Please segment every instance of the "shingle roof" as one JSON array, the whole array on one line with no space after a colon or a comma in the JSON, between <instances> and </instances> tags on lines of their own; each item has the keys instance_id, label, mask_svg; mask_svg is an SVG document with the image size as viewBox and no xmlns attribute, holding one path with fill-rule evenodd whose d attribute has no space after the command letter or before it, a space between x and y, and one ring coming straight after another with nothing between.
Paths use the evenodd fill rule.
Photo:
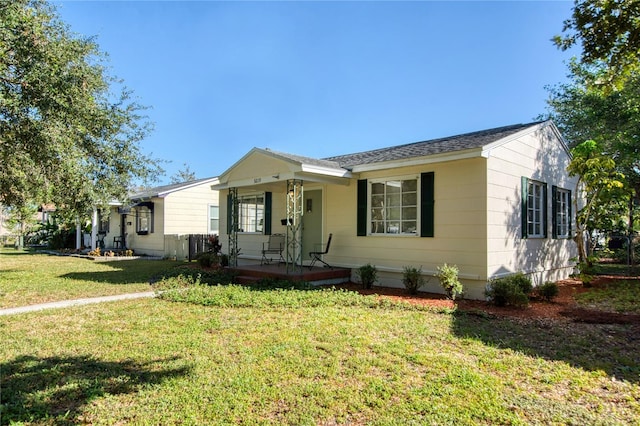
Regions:
<instances>
[{"instance_id":1,"label":"shingle roof","mask_svg":"<svg viewBox=\"0 0 640 426\"><path fill-rule=\"evenodd\" d=\"M208 178L197 179L191 181L161 186L150 188L131 194L130 197L131 200L140 200L152 198L157 197L162 194L175 191L180 189L184 187L190 187L213 179L215 178L210 177Z\"/></svg>"},{"instance_id":2,"label":"shingle roof","mask_svg":"<svg viewBox=\"0 0 640 426\"><path fill-rule=\"evenodd\" d=\"M324 160L338 163L342 168L350 169L355 166L409 158L420 157L481 147L500 140L526 128L539 124L540 122L512 125L442 138L412 143L368 151L325 158Z\"/></svg>"},{"instance_id":3,"label":"shingle roof","mask_svg":"<svg viewBox=\"0 0 640 426\"><path fill-rule=\"evenodd\" d=\"M286 152L274 151L268 148L264 150L268 152L278 157L279 157L293 161L300 164L307 164L320 167L324 167L332 169L340 169L340 164L338 162L320 158L316 158L306 157L302 155L290 154Z\"/></svg>"}]
</instances>

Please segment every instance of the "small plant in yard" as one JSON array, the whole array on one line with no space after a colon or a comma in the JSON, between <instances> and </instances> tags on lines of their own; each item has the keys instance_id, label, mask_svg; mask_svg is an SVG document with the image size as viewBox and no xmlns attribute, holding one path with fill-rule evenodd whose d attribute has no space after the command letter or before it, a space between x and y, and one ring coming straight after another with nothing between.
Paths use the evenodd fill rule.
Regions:
<instances>
[{"instance_id":1,"label":"small plant in yard","mask_svg":"<svg viewBox=\"0 0 640 426\"><path fill-rule=\"evenodd\" d=\"M509 305L519 307L524 307L528 306L529 300L529 295L533 289L531 281L527 276L520 272L516 274L501 278L492 279L485 291L485 296L493 303L498 306L505 306Z\"/></svg>"},{"instance_id":2,"label":"small plant in yard","mask_svg":"<svg viewBox=\"0 0 640 426\"><path fill-rule=\"evenodd\" d=\"M416 294L421 287L425 285L425 280L422 274L422 268L417 268L410 266L405 266L403 273L403 284L410 294Z\"/></svg>"},{"instance_id":3,"label":"small plant in yard","mask_svg":"<svg viewBox=\"0 0 640 426\"><path fill-rule=\"evenodd\" d=\"M97 257L101 256L101 252L100 247L97 247L97 248L89 252L88 255L91 256Z\"/></svg>"},{"instance_id":4,"label":"small plant in yard","mask_svg":"<svg viewBox=\"0 0 640 426\"><path fill-rule=\"evenodd\" d=\"M550 301L557 297L559 293L559 289L558 285L554 282L545 282L545 283L535 288L535 292L537 296L543 299L543 300Z\"/></svg>"},{"instance_id":5,"label":"small plant in yard","mask_svg":"<svg viewBox=\"0 0 640 426\"><path fill-rule=\"evenodd\" d=\"M461 295L463 292L463 286L458 277L459 270L457 265L449 265L445 263L443 266L437 268L438 272L437 277L448 298L455 300L457 296Z\"/></svg>"},{"instance_id":6,"label":"small plant in yard","mask_svg":"<svg viewBox=\"0 0 640 426\"><path fill-rule=\"evenodd\" d=\"M377 280L377 269L375 265L367 264L362 266L357 270L357 274L362 284L365 289L370 289Z\"/></svg>"}]
</instances>

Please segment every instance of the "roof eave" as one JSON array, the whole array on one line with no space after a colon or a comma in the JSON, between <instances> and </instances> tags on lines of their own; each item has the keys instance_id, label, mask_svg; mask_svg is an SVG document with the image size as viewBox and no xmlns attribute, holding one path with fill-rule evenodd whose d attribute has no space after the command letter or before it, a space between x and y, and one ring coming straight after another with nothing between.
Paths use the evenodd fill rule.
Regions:
<instances>
[{"instance_id":1,"label":"roof eave","mask_svg":"<svg viewBox=\"0 0 640 426\"><path fill-rule=\"evenodd\" d=\"M373 163L369 164L357 165L352 168L352 173L358 173L372 171L383 170L401 167L405 167L454 161L464 159L477 158L482 156L482 148L480 147L452 152L442 153L425 156L415 157L404 159Z\"/></svg>"}]
</instances>

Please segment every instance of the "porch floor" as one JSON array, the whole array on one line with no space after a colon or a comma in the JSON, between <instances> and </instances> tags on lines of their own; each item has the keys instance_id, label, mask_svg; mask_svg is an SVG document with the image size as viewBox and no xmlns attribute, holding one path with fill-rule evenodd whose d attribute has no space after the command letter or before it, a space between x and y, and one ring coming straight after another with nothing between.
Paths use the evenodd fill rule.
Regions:
<instances>
[{"instance_id":1,"label":"porch floor","mask_svg":"<svg viewBox=\"0 0 640 426\"><path fill-rule=\"evenodd\" d=\"M287 272L287 265L283 263L274 263L262 265L240 265L234 268L229 268L237 273L236 279L238 283L247 284L257 281L262 278L270 278L283 279L293 281L303 281L308 282L313 285L327 285L345 283L350 281L351 270L347 268L341 268L335 267L331 268L314 266L311 270L306 266L294 268L295 270Z\"/></svg>"}]
</instances>

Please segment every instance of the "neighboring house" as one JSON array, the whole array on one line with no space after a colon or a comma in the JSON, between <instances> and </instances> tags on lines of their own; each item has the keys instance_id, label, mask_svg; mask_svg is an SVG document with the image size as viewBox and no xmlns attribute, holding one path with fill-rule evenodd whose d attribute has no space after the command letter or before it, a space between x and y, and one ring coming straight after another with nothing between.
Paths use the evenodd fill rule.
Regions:
<instances>
[{"instance_id":1,"label":"neighboring house","mask_svg":"<svg viewBox=\"0 0 640 426\"><path fill-rule=\"evenodd\" d=\"M190 234L219 234L219 208L217 191L211 191L210 186L218 182L217 178L213 177L188 182L157 187L131 194L129 205L112 205L108 220L100 221L98 230L99 238L103 238L105 249L132 249L137 254L155 256L185 258L186 254L184 245L185 238Z\"/></svg>"},{"instance_id":2,"label":"neighboring house","mask_svg":"<svg viewBox=\"0 0 640 426\"><path fill-rule=\"evenodd\" d=\"M465 290L465 297L482 299L487 280L521 271L531 275L535 284L567 277L573 270L576 248L571 236L573 216L571 201L576 182L566 174L571 155L556 126L549 121L491 129L450 137L323 159L316 159L255 148L222 174L212 189L221 191L221 223L223 251L240 252L243 258L258 261L267 234L283 233L287 235L286 260L296 265L308 264L310 251L316 250L333 233L330 251L323 258L331 265L355 269L365 264L374 264L379 271L379 285L401 286L404 266L422 267L424 275L433 275L443 263L457 264ZM441 291L437 279L432 276L423 291Z\"/></svg>"}]
</instances>

